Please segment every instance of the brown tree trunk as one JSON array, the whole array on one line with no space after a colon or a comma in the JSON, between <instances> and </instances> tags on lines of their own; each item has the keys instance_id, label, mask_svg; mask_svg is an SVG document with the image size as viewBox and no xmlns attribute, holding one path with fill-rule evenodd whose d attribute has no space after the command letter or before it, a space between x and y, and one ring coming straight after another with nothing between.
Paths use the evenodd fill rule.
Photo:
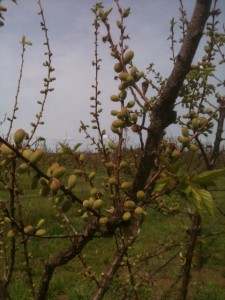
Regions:
<instances>
[{"instance_id":1,"label":"brown tree trunk","mask_svg":"<svg viewBox=\"0 0 225 300\"><path fill-rule=\"evenodd\" d=\"M189 283L190 279L190 274L193 256L196 245L197 240L199 233L201 221L201 219L200 215L196 212L195 217L194 215L193 227L192 227L190 239L186 256L186 259L183 271L182 278L182 284L180 294L180 300L186 300L187 296Z\"/></svg>"},{"instance_id":2,"label":"brown tree trunk","mask_svg":"<svg viewBox=\"0 0 225 300\"><path fill-rule=\"evenodd\" d=\"M163 137L165 128L176 121L176 113L174 110L174 105L183 82L190 69L193 58L196 52L203 33L206 22L209 16L212 0L197 0L195 8L192 17L190 21L184 41L176 59L176 62L172 71L166 83L165 87L162 91L153 109L153 113L148 131L146 143L144 148L144 152L141 158L137 173L134 180L133 189L134 194L137 190L141 190L145 185L151 171L154 167L154 163L157 153L159 145Z\"/></svg>"}]
</instances>

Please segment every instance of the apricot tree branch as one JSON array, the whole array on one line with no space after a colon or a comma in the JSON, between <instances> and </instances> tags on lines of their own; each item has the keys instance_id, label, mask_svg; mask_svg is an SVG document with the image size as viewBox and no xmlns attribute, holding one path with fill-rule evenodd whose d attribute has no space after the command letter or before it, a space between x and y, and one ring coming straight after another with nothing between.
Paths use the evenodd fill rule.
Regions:
<instances>
[{"instance_id":1,"label":"apricot tree branch","mask_svg":"<svg viewBox=\"0 0 225 300\"><path fill-rule=\"evenodd\" d=\"M177 58L173 69L164 87L161 91L153 108L152 113L151 123L149 127L144 151L140 160L139 166L133 183L132 194L134 194L139 190L143 189L144 185L145 185L150 173L155 167L154 163L156 154L160 143L163 137L165 129L176 120L176 113L174 109L175 102L178 96L178 93L182 85L184 80L190 69L193 58L196 52L204 30L205 25L210 13L210 9L212 1L210 0L197 0L195 8L191 19L188 25L187 32Z\"/></svg>"}]
</instances>

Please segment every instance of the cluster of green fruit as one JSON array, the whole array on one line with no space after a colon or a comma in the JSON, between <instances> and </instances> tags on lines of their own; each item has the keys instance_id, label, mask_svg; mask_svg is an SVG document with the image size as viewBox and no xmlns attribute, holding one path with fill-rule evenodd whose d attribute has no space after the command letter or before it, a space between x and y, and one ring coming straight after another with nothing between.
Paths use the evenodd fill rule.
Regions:
<instances>
[{"instance_id":1,"label":"cluster of green fruit","mask_svg":"<svg viewBox=\"0 0 225 300\"><path fill-rule=\"evenodd\" d=\"M131 66L129 72L126 71L125 65L130 64L134 56L134 51L128 51L124 56L121 62L115 63L114 68L115 72L119 73L118 77L121 81L118 87L119 91L120 91L118 95L113 95L110 97L111 101L116 102L121 102L123 103L127 96L127 91L126 89L133 85L137 82L144 76L144 72L139 72L135 66ZM113 133L118 133L120 128L129 127L135 125L138 119L138 114L131 110L135 104L135 100L132 100L127 103L127 105L122 107L120 111L114 110L111 111L111 115L115 116L118 118L112 122L111 129Z\"/></svg>"},{"instance_id":2,"label":"cluster of green fruit","mask_svg":"<svg viewBox=\"0 0 225 300\"><path fill-rule=\"evenodd\" d=\"M23 233L32 235L41 236L45 235L46 234L46 230L42 228L41 228L45 223L45 218L44 220L43 218L39 220L36 226L28 225L24 226L23 231ZM6 235L8 239L9 238L14 238L17 233L19 233L18 228L13 228L8 231ZM13 221L10 218L6 217L5 218L5 223L10 223Z\"/></svg>"},{"instance_id":3,"label":"cluster of green fruit","mask_svg":"<svg viewBox=\"0 0 225 300\"><path fill-rule=\"evenodd\" d=\"M124 205L125 211L123 215L123 221L127 222L128 221L131 219L132 215L136 217L142 217L147 214L146 213L141 206L137 206L135 202L133 200L127 199L126 201L125 199ZM141 190L137 192L137 199L140 203L141 202L145 199L146 196L144 191Z\"/></svg>"}]
</instances>

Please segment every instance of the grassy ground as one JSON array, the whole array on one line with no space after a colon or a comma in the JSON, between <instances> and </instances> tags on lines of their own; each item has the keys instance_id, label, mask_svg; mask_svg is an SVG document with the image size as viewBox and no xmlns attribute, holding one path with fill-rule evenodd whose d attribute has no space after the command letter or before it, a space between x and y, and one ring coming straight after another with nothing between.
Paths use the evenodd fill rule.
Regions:
<instances>
[{"instance_id":1,"label":"grassy ground","mask_svg":"<svg viewBox=\"0 0 225 300\"><path fill-rule=\"evenodd\" d=\"M188 238L188 234L184 234L184 229L191 224L183 215L164 215L150 207L147 213L146 219L137 241L128 254L135 280L137 284L136 289L140 299L178 299L181 269L183 263L184 243ZM189 299L219 300L225 299L225 242L224 235L220 234L224 229L225 218L216 210L214 217L205 217L202 232L206 237L199 241L193 263L189 295ZM48 296L48 300L64 300L89 299L96 286L91 277L95 276L98 280L112 259L115 248L114 238L94 238L86 247L81 255L82 259L76 258L66 265L57 269L51 282ZM57 219L57 210L52 205L50 197L39 197L36 190L31 190L29 178L22 178L21 185L25 186L24 193L21 198L26 224L36 224L41 218L45 218L48 234L59 234L65 232ZM42 270L42 264L49 254L64 248L69 242L65 240L43 240L33 237L29 242L29 249L31 257L32 270L34 275L36 285ZM17 246L15 272L9 287L9 291L13 300L25 300L32 299L27 284L23 254L23 249L19 240ZM120 269L104 299L109 300L118 299L131 299L129 278L124 264ZM220 191L223 183L219 181L215 193L216 202L224 212L225 211L224 192ZM79 231L82 224L76 207L72 207L69 214L72 218L73 226ZM89 194L81 180L77 185L76 193L84 199ZM104 173L100 175L100 182L104 181ZM99 168L96 163L93 168ZM1 198L5 196L2 192ZM171 246L176 243L180 245ZM167 247L168 251L163 251ZM84 267L84 263L88 268Z\"/></svg>"}]
</instances>

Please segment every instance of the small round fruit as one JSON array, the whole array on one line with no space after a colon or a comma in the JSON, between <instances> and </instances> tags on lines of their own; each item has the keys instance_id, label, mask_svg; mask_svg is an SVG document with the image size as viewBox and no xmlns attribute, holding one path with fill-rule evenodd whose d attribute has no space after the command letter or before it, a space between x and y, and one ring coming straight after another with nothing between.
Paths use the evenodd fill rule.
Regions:
<instances>
[{"instance_id":1,"label":"small round fruit","mask_svg":"<svg viewBox=\"0 0 225 300\"><path fill-rule=\"evenodd\" d=\"M126 64L130 63L134 56L134 52L133 51L129 51L125 54L124 59L124 63Z\"/></svg>"},{"instance_id":2,"label":"small round fruit","mask_svg":"<svg viewBox=\"0 0 225 300\"><path fill-rule=\"evenodd\" d=\"M46 219L42 218L38 221L37 226L37 228L41 227L44 223L45 225L45 220Z\"/></svg>"},{"instance_id":3,"label":"small round fruit","mask_svg":"<svg viewBox=\"0 0 225 300\"><path fill-rule=\"evenodd\" d=\"M26 136L26 132L22 129L18 129L14 134L14 141L17 145L18 144L22 143L24 139Z\"/></svg>"},{"instance_id":4,"label":"small round fruit","mask_svg":"<svg viewBox=\"0 0 225 300\"><path fill-rule=\"evenodd\" d=\"M122 71L122 67L120 63L116 63L114 66L114 71L118 73Z\"/></svg>"},{"instance_id":5,"label":"small round fruit","mask_svg":"<svg viewBox=\"0 0 225 300\"><path fill-rule=\"evenodd\" d=\"M198 129L199 126L199 122L198 118L193 118L191 122L192 127L194 130Z\"/></svg>"},{"instance_id":6,"label":"small round fruit","mask_svg":"<svg viewBox=\"0 0 225 300\"><path fill-rule=\"evenodd\" d=\"M124 189L130 189L132 185L132 182L124 182L121 184L121 188Z\"/></svg>"},{"instance_id":7,"label":"small round fruit","mask_svg":"<svg viewBox=\"0 0 225 300\"><path fill-rule=\"evenodd\" d=\"M135 202L131 200L126 200L124 203L124 207L128 209L134 209L136 206Z\"/></svg>"},{"instance_id":8,"label":"small round fruit","mask_svg":"<svg viewBox=\"0 0 225 300\"><path fill-rule=\"evenodd\" d=\"M136 207L134 211L135 214L139 216L142 215L143 215L144 211L143 211L142 207Z\"/></svg>"},{"instance_id":9,"label":"small round fruit","mask_svg":"<svg viewBox=\"0 0 225 300\"><path fill-rule=\"evenodd\" d=\"M123 220L126 222L130 220L131 218L131 213L129 212L125 212L123 215Z\"/></svg>"},{"instance_id":10,"label":"small round fruit","mask_svg":"<svg viewBox=\"0 0 225 300\"><path fill-rule=\"evenodd\" d=\"M185 137L189 137L189 131L187 127L182 127L182 135Z\"/></svg>"},{"instance_id":11,"label":"small round fruit","mask_svg":"<svg viewBox=\"0 0 225 300\"><path fill-rule=\"evenodd\" d=\"M96 209L101 209L104 204L104 201L102 199L98 199L94 201L93 208Z\"/></svg>"},{"instance_id":12,"label":"small round fruit","mask_svg":"<svg viewBox=\"0 0 225 300\"><path fill-rule=\"evenodd\" d=\"M140 190L138 191L137 192L137 199L140 201L145 199L146 195L144 191Z\"/></svg>"},{"instance_id":13,"label":"small round fruit","mask_svg":"<svg viewBox=\"0 0 225 300\"><path fill-rule=\"evenodd\" d=\"M83 203L83 207L86 208L90 208L90 204L89 200L84 200Z\"/></svg>"},{"instance_id":14,"label":"small round fruit","mask_svg":"<svg viewBox=\"0 0 225 300\"><path fill-rule=\"evenodd\" d=\"M14 154L13 150L8 147L7 145L3 144L2 144L0 148L0 152L1 151L3 155L10 156Z\"/></svg>"},{"instance_id":15,"label":"small round fruit","mask_svg":"<svg viewBox=\"0 0 225 300\"><path fill-rule=\"evenodd\" d=\"M93 180L96 176L96 172L91 172L89 175L89 180Z\"/></svg>"},{"instance_id":16,"label":"small round fruit","mask_svg":"<svg viewBox=\"0 0 225 300\"><path fill-rule=\"evenodd\" d=\"M99 219L99 223L102 225L106 225L107 224L109 220L108 217L102 217Z\"/></svg>"},{"instance_id":17,"label":"small round fruit","mask_svg":"<svg viewBox=\"0 0 225 300\"><path fill-rule=\"evenodd\" d=\"M115 150L117 147L117 146L114 142L110 141L108 142L108 146L111 150Z\"/></svg>"},{"instance_id":18,"label":"small round fruit","mask_svg":"<svg viewBox=\"0 0 225 300\"><path fill-rule=\"evenodd\" d=\"M67 184L70 189L74 188L76 184L77 180L77 179L76 175L73 175L73 174L69 176L68 180L68 184Z\"/></svg>"},{"instance_id":19,"label":"small round fruit","mask_svg":"<svg viewBox=\"0 0 225 300\"><path fill-rule=\"evenodd\" d=\"M53 177L58 178L62 177L65 173L66 169L64 168L66 167L60 166L58 167L57 167L53 170L52 175Z\"/></svg>"},{"instance_id":20,"label":"small round fruit","mask_svg":"<svg viewBox=\"0 0 225 300\"><path fill-rule=\"evenodd\" d=\"M116 179L114 177L110 177L112 178L109 178L108 183L111 185L115 185L116 183Z\"/></svg>"},{"instance_id":21,"label":"small round fruit","mask_svg":"<svg viewBox=\"0 0 225 300\"><path fill-rule=\"evenodd\" d=\"M113 95L111 96L110 97L111 101L116 102L120 101L120 99L118 95Z\"/></svg>"},{"instance_id":22,"label":"small round fruit","mask_svg":"<svg viewBox=\"0 0 225 300\"><path fill-rule=\"evenodd\" d=\"M27 226L25 226L23 230L25 234L26 233L27 234L33 231L34 227L33 229L33 226L29 225Z\"/></svg>"},{"instance_id":23,"label":"small round fruit","mask_svg":"<svg viewBox=\"0 0 225 300\"><path fill-rule=\"evenodd\" d=\"M29 159L31 163L35 164L41 159L44 154L44 151L41 149L36 149L34 153L31 154L30 159Z\"/></svg>"},{"instance_id":24,"label":"small round fruit","mask_svg":"<svg viewBox=\"0 0 225 300\"><path fill-rule=\"evenodd\" d=\"M59 190L60 186L60 183L58 179L54 177L53 177L50 182L50 188L53 193L55 193Z\"/></svg>"},{"instance_id":25,"label":"small round fruit","mask_svg":"<svg viewBox=\"0 0 225 300\"><path fill-rule=\"evenodd\" d=\"M199 151L197 150L199 149L198 146L196 144L192 144L189 146L189 150L193 152Z\"/></svg>"},{"instance_id":26,"label":"small round fruit","mask_svg":"<svg viewBox=\"0 0 225 300\"><path fill-rule=\"evenodd\" d=\"M115 119L112 123L112 125L115 129L116 128L124 127L125 123L123 120L119 119L116 120Z\"/></svg>"},{"instance_id":27,"label":"small round fruit","mask_svg":"<svg viewBox=\"0 0 225 300\"><path fill-rule=\"evenodd\" d=\"M179 150L175 150L172 152L172 156L175 160L176 159L180 158L181 154Z\"/></svg>"},{"instance_id":28,"label":"small round fruit","mask_svg":"<svg viewBox=\"0 0 225 300\"><path fill-rule=\"evenodd\" d=\"M35 234L37 236L42 236L46 234L46 230L44 229L38 229Z\"/></svg>"}]
</instances>

